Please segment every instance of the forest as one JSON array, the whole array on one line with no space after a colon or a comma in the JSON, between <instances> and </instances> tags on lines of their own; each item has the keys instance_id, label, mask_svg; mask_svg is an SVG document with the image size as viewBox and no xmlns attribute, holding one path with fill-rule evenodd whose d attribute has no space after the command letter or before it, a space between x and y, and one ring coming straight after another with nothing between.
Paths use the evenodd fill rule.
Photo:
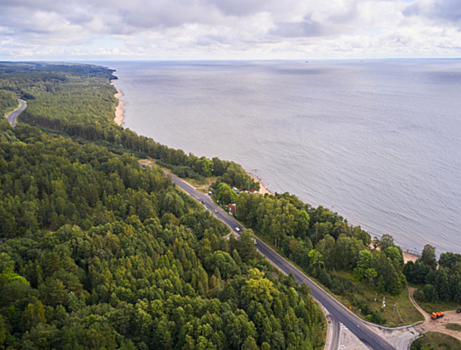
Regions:
<instances>
[{"instance_id":1,"label":"forest","mask_svg":"<svg viewBox=\"0 0 461 350\"><path fill-rule=\"evenodd\" d=\"M229 229L176 187L160 168L142 169L137 157L148 149L136 149L143 142L155 152L164 152L163 161L172 166L184 166L203 176L208 175L211 163L216 175L232 184L254 186L235 163L186 155L112 125L121 139L135 141L130 147L106 138L96 140L71 133L72 125L85 125L88 131L99 123L103 135L115 107L110 80L112 72L90 66L54 65L50 67L12 64L9 70L3 63L0 67L0 87L28 100L27 113L20 116L18 125L13 129L5 119L0 119L0 231L4 242L0 246L0 348L13 349L322 349L325 341L326 321L320 307L314 302L306 285L299 286L293 277L282 276L264 259L257 254L250 229L243 231L239 240L226 239ZM86 102L73 105L76 93Z\"/></svg>"}]
</instances>

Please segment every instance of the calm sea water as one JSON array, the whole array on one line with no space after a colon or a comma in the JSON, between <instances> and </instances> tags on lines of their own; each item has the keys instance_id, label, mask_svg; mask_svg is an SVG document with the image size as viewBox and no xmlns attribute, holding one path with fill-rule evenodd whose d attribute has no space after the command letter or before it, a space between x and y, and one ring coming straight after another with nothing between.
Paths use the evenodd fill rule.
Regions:
<instances>
[{"instance_id":1,"label":"calm sea water","mask_svg":"<svg viewBox=\"0 0 461 350\"><path fill-rule=\"evenodd\" d=\"M344 216L350 223L364 227L373 235L392 234L400 245L411 252L420 252L426 243L436 246L438 254L445 251L461 252L461 60L369 60L361 61L257 62L111 62L106 64L117 70L119 80L114 84L124 92L125 112L124 126L169 146L183 149L194 154L233 160L243 165L246 170L255 172L272 191L293 193L311 205L323 205Z\"/></svg>"}]
</instances>

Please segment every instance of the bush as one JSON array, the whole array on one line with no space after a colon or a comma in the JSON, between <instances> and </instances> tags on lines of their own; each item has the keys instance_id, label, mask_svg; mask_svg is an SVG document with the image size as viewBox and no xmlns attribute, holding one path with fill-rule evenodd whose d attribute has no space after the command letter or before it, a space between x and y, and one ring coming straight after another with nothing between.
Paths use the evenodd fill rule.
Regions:
<instances>
[{"instance_id":1,"label":"bush","mask_svg":"<svg viewBox=\"0 0 461 350\"><path fill-rule=\"evenodd\" d=\"M422 289L423 295L424 293L425 299L429 302L435 302L439 299L438 298L437 292L434 286L430 284L428 284Z\"/></svg>"},{"instance_id":2,"label":"bush","mask_svg":"<svg viewBox=\"0 0 461 350\"><path fill-rule=\"evenodd\" d=\"M414 292L414 299L421 302L426 302L427 300L423 291L424 290L418 289Z\"/></svg>"},{"instance_id":3,"label":"bush","mask_svg":"<svg viewBox=\"0 0 461 350\"><path fill-rule=\"evenodd\" d=\"M329 273L324 269L321 269L321 270L318 277L321 283L327 287L327 288L331 288L332 282L332 280Z\"/></svg>"},{"instance_id":4,"label":"bush","mask_svg":"<svg viewBox=\"0 0 461 350\"><path fill-rule=\"evenodd\" d=\"M361 313L365 316L367 316L371 314L372 312L370 308L366 302L364 302L364 303L361 307Z\"/></svg>"},{"instance_id":5,"label":"bush","mask_svg":"<svg viewBox=\"0 0 461 350\"><path fill-rule=\"evenodd\" d=\"M371 322L382 325L386 323L386 320L382 314L378 311L374 311L371 315Z\"/></svg>"}]
</instances>

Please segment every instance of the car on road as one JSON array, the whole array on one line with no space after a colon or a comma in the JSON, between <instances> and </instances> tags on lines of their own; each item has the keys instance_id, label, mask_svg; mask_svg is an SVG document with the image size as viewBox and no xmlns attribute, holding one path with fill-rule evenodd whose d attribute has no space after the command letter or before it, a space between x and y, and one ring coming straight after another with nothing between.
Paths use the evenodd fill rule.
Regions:
<instances>
[{"instance_id":1,"label":"car on road","mask_svg":"<svg viewBox=\"0 0 461 350\"><path fill-rule=\"evenodd\" d=\"M205 203L202 199L201 202L203 205Z\"/></svg>"},{"instance_id":2,"label":"car on road","mask_svg":"<svg viewBox=\"0 0 461 350\"><path fill-rule=\"evenodd\" d=\"M461 309L457 309L456 313L457 311L457 313L461 313Z\"/></svg>"},{"instance_id":3,"label":"car on road","mask_svg":"<svg viewBox=\"0 0 461 350\"><path fill-rule=\"evenodd\" d=\"M240 228L239 227L235 227L235 231L238 232L240 232Z\"/></svg>"},{"instance_id":4,"label":"car on road","mask_svg":"<svg viewBox=\"0 0 461 350\"><path fill-rule=\"evenodd\" d=\"M217 210L215 208L214 213L217 213Z\"/></svg>"}]
</instances>

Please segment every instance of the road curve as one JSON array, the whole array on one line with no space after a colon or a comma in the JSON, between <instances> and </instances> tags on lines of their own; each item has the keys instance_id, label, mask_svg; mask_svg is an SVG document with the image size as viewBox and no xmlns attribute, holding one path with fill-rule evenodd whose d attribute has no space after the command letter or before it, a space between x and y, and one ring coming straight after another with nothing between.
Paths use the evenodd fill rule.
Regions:
<instances>
[{"instance_id":1,"label":"road curve","mask_svg":"<svg viewBox=\"0 0 461 350\"><path fill-rule=\"evenodd\" d=\"M304 283L311 288L313 298L325 307L334 319L334 320L343 324L362 342L371 349L378 350L394 350L396 349L366 326L358 317L346 308L298 269L263 242L255 236L257 249L269 261L286 274L293 273L296 280L300 283ZM212 199L207 195L198 191L190 185L172 174L165 173L175 184L197 200L203 203L206 208L214 212L216 217L228 225L232 230L236 231L236 227L240 230L244 228L242 225L212 201Z\"/></svg>"},{"instance_id":2,"label":"road curve","mask_svg":"<svg viewBox=\"0 0 461 350\"><path fill-rule=\"evenodd\" d=\"M16 119L19 114L27 107L27 105L26 101L19 99L18 98L18 102L21 104L20 108L12 112L8 115L6 117L7 119L13 127L16 126Z\"/></svg>"}]
</instances>

